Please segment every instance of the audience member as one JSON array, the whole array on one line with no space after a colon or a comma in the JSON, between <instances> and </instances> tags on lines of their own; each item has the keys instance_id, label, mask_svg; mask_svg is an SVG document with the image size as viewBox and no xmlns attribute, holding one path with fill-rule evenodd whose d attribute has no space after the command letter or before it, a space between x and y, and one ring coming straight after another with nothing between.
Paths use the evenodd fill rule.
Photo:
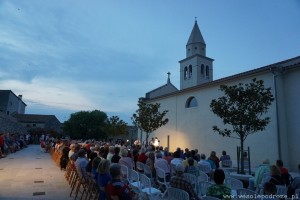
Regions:
<instances>
[{"instance_id":1,"label":"audience member","mask_svg":"<svg viewBox=\"0 0 300 200\"><path fill-rule=\"evenodd\" d=\"M183 161L180 157L180 152L179 151L175 151L173 154L173 159L171 161L171 165L177 166L175 165L179 164L182 164L182 160Z\"/></svg>"},{"instance_id":2,"label":"audience member","mask_svg":"<svg viewBox=\"0 0 300 200\"><path fill-rule=\"evenodd\" d=\"M110 161L111 161L111 160L113 156L115 151L115 147L114 146L110 146L109 149L109 153L108 151L107 158L106 159Z\"/></svg>"},{"instance_id":3,"label":"audience member","mask_svg":"<svg viewBox=\"0 0 300 200\"><path fill-rule=\"evenodd\" d=\"M146 162L146 166L147 164L150 168L151 174L152 172L152 177L156 177L156 173L154 164L155 162L155 157L154 152L150 152L148 155L147 161Z\"/></svg>"},{"instance_id":4,"label":"audience member","mask_svg":"<svg viewBox=\"0 0 300 200\"><path fill-rule=\"evenodd\" d=\"M111 163L118 163L121 157L119 155L120 151L120 147L115 147L114 155L113 155L111 159Z\"/></svg>"},{"instance_id":5,"label":"audience member","mask_svg":"<svg viewBox=\"0 0 300 200\"><path fill-rule=\"evenodd\" d=\"M66 170L66 166L67 166L69 159L69 155L68 157L70 149L69 146L68 141L63 141L62 151L62 155L60 159L60 166L61 170Z\"/></svg>"},{"instance_id":6,"label":"audience member","mask_svg":"<svg viewBox=\"0 0 300 200\"><path fill-rule=\"evenodd\" d=\"M89 161L86 167L86 171L90 173L92 172L92 164L94 160L97 156L97 153L95 152L91 152L90 155Z\"/></svg>"},{"instance_id":7,"label":"audience member","mask_svg":"<svg viewBox=\"0 0 300 200\"><path fill-rule=\"evenodd\" d=\"M142 149L141 147L140 153L138 157L137 161L141 162L145 164L148 157L146 155L146 149L144 146Z\"/></svg>"},{"instance_id":8,"label":"audience member","mask_svg":"<svg viewBox=\"0 0 300 200\"><path fill-rule=\"evenodd\" d=\"M284 185L284 182L281 176L280 169L275 165L273 165L270 167L270 171L271 179L268 181L276 185Z\"/></svg>"},{"instance_id":9,"label":"audience member","mask_svg":"<svg viewBox=\"0 0 300 200\"><path fill-rule=\"evenodd\" d=\"M80 149L78 152L78 157L75 163L76 168L79 176L81 178L87 178L86 165L87 167L88 161L88 160L85 155L86 153L85 149Z\"/></svg>"},{"instance_id":10,"label":"audience member","mask_svg":"<svg viewBox=\"0 0 300 200\"><path fill-rule=\"evenodd\" d=\"M293 195L295 195L295 191L296 189L300 189L300 177L296 177L288 187L288 189L287 194L290 199L292 196Z\"/></svg>"},{"instance_id":11,"label":"audience member","mask_svg":"<svg viewBox=\"0 0 300 200\"><path fill-rule=\"evenodd\" d=\"M190 199L193 199L200 200L200 199L194 189L190 182L183 176L185 168L183 164L177 164L175 168L176 174L176 176L174 176L171 178L170 185L172 187L181 189L189 193Z\"/></svg>"},{"instance_id":12,"label":"audience member","mask_svg":"<svg viewBox=\"0 0 300 200\"><path fill-rule=\"evenodd\" d=\"M134 168L134 164L132 158L127 156L128 154L128 150L124 148L121 150L121 158L119 160L119 164L122 164L128 167L128 169L132 169Z\"/></svg>"},{"instance_id":13,"label":"audience member","mask_svg":"<svg viewBox=\"0 0 300 200\"><path fill-rule=\"evenodd\" d=\"M277 189L275 184L270 182L266 182L263 187L263 194L266 195L276 195Z\"/></svg>"},{"instance_id":14,"label":"audience member","mask_svg":"<svg viewBox=\"0 0 300 200\"><path fill-rule=\"evenodd\" d=\"M285 185L288 186L289 186L292 181L291 179L292 179L291 175L289 174L288 169L283 166L283 161L281 160L277 160L276 162L276 166L279 167L282 179L283 179Z\"/></svg>"},{"instance_id":15,"label":"audience member","mask_svg":"<svg viewBox=\"0 0 300 200\"><path fill-rule=\"evenodd\" d=\"M110 174L112 178L111 182L108 184L107 185L105 191L106 189L107 194L111 197L116 197L121 200L131 200L132 198L132 194L130 188L125 184L121 181L122 174L121 173L121 166L118 164L115 163L110 166ZM114 199L116 198L112 198Z\"/></svg>"},{"instance_id":16,"label":"audience member","mask_svg":"<svg viewBox=\"0 0 300 200\"><path fill-rule=\"evenodd\" d=\"M220 160L219 159L216 155L216 152L215 151L211 151L210 157L207 159L210 163L212 168L213 169L217 169L219 168L219 164Z\"/></svg>"},{"instance_id":17,"label":"audience member","mask_svg":"<svg viewBox=\"0 0 300 200\"><path fill-rule=\"evenodd\" d=\"M225 178L225 174L223 170L221 169L216 169L214 173L214 180L215 184L211 186L207 189L207 193L205 194L208 196L212 196L221 199L228 199L231 194L231 189L227 186L224 183Z\"/></svg>"},{"instance_id":18,"label":"audience member","mask_svg":"<svg viewBox=\"0 0 300 200\"><path fill-rule=\"evenodd\" d=\"M101 160L97 168L98 175L97 182L98 186L99 184L100 190L99 200L104 200L106 199L105 188L110 181L111 181L110 168L110 161L105 159Z\"/></svg>"},{"instance_id":19,"label":"audience member","mask_svg":"<svg viewBox=\"0 0 300 200\"><path fill-rule=\"evenodd\" d=\"M222 167L231 167L227 165L225 165L223 163L223 161L228 160L230 160L230 156L228 155L227 154L225 150L222 151L222 157L221 155L220 160L222 163Z\"/></svg>"},{"instance_id":20,"label":"audience member","mask_svg":"<svg viewBox=\"0 0 300 200\"><path fill-rule=\"evenodd\" d=\"M195 161L191 156L189 159L188 157L187 163L188 161L188 166L185 167L185 172L188 173L195 175L197 177L198 177L200 172L199 173L199 169L197 165L195 167L194 163Z\"/></svg>"},{"instance_id":21,"label":"audience member","mask_svg":"<svg viewBox=\"0 0 300 200\"><path fill-rule=\"evenodd\" d=\"M254 187L257 187L260 183L261 185L262 177L263 179L263 174L266 173L270 172L270 163L268 159L264 159L262 163L258 168L255 173L254 182Z\"/></svg>"},{"instance_id":22,"label":"audience member","mask_svg":"<svg viewBox=\"0 0 300 200\"><path fill-rule=\"evenodd\" d=\"M171 163L171 159L172 161L173 157L169 151L165 150L164 152L164 156L163 159L164 159L168 162L169 166Z\"/></svg>"}]
</instances>

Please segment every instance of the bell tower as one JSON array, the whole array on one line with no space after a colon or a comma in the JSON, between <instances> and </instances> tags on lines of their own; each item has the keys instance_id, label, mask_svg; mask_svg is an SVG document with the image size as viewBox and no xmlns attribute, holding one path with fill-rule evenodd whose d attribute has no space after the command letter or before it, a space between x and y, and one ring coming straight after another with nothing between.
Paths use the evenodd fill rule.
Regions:
<instances>
[{"instance_id":1,"label":"bell tower","mask_svg":"<svg viewBox=\"0 0 300 200\"><path fill-rule=\"evenodd\" d=\"M213 80L213 59L206 57L206 44L203 38L198 25L197 20L195 20L195 23L187 43L186 46L186 58L180 61L179 60L180 66L180 90L198 85L209 82Z\"/></svg>"}]
</instances>

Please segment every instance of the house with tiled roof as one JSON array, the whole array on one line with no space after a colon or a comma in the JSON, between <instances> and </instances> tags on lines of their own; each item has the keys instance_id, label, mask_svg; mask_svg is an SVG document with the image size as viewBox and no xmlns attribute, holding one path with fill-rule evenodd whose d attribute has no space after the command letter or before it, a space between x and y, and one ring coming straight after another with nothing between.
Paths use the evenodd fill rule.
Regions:
<instances>
[{"instance_id":1,"label":"house with tiled roof","mask_svg":"<svg viewBox=\"0 0 300 200\"><path fill-rule=\"evenodd\" d=\"M50 131L55 131L59 133L62 132L61 128L61 124L59 120L57 119L55 115L50 115L32 114L17 114L13 116L25 127L28 129L26 130L35 129L42 129Z\"/></svg>"},{"instance_id":2,"label":"house with tiled roof","mask_svg":"<svg viewBox=\"0 0 300 200\"><path fill-rule=\"evenodd\" d=\"M271 163L276 163L276 159L282 159L285 165L292 170L296 170L300 160L300 147L299 143L300 133L300 104L300 56L289 59L224 78L213 80L213 59L206 56L206 46L198 25L196 20L186 46L186 57L180 61L180 89L171 88L173 91L157 93L157 88L147 93L140 100L146 103L158 103L161 105L160 109L169 111L166 116L170 120L167 124L154 132L150 137L158 137L162 146L168 146L172 152L178 147L193 149L198 149L200 153L205 153L208 157L211 151L216 151L219 157L224 149L231 157L233 161L237 161L237 148L240 144L239 140L234 138L224 137L213 131L212 126L224 127L222 120L211 111L210 104L212 100L224 95L220 90L220 85L233 85L250 83L252 79L263 80L266 88L270 87L275 100L270 107L266 115L272 119L264 131L255 133L248 136L244 144L246 148L250 146L251 158L251 166L257 166L265 158L270 159Z\"/></svg>"}]
</instances>

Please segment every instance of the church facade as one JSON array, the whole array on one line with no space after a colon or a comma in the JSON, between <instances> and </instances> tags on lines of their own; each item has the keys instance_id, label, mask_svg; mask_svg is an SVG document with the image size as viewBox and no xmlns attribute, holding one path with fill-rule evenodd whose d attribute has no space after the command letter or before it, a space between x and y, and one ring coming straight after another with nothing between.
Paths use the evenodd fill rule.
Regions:
<instances>
[{"instance_id":1,"label":"church facade","mask_svg":"<svg viewBox=\"0 0 300 200\"><path fill-rule=\"evenodd\" d=\"M282 159L285 165L292 170L296 170L300 160L300 118L300 56L224 78L213 80L213 59L206 56L206 45L196 21L187 43L186 48L186 58L180 61L180 89L177 89L171 82L169 76L166 84L147 93L141 100L147 103L161 103L161 110L168 110L167 117L170 121L165 125L153 133L153 137L158 137L161 146L168 146L172 152L178 147L182 148L197 149L208 156L212 150L216 151L219 157L224 149L231 157L233 161L237 159L237 148L240 144L238 139L223 137L217 133L213 132L212 127L216 125L223 128L224 126L220 118L213 113L210 108L210 102L224 94L219 90L220 85L235 85L239 83L250 83L253 78L264 81L265 87L271 87L275 99L270 108L267 114L271 119L271 121L264 131L259 132L249 135L245 141L245 148L250 147L251 157L251 166L257 166L265 158L270 159L271 163L275 163L277 159Z\"/></svg>"}]
</instances>

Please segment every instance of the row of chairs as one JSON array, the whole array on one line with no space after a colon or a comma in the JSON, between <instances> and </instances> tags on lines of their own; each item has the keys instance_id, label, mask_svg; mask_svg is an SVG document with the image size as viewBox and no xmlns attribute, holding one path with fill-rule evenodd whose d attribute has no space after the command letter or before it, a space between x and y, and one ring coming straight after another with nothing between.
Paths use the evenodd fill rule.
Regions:
<instances>
[{"instance_id":1,"label":"row of chairs","mask_svg":"<svg viewBox=\"0 0 300 200\"><path fill-rule=\"evenodd\" d=\"M86 177L80 177L77 170L75 165L73 162L69 161L66 168L65 175L64 175L71 188L70 197L74 194L74 199L77 199L77 197L81 199L92 200L92 199L97 200L99 196L100 190L94 178L90 175ZM61 155L60 156L58 152L56 152L52 149L50 149L50 153L51 157L58 167L60 165L60 161Z\"/></svg>"}]
</instances>

